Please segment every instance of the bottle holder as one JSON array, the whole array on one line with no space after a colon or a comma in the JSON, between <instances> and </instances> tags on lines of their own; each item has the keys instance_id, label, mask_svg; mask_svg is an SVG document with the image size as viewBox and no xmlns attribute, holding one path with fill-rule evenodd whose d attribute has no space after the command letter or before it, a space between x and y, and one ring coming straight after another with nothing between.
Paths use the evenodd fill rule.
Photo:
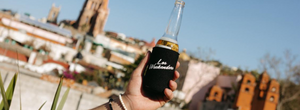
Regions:
<instances>
[{"instance_id":1,"label":"bottle holder","mask_svg":"<svg viewBox=\"0 0 300 110\"><path fill-rule=\"evenodd\" d=\"M165 88L169 88L169 81L173 79L174 77L174 73L176 66L177 61L178 59L179 53L169 49L158 47L154 47L147 64L145 67L145 70L143 76L143 87L144 91L148 94L157 94L164 95L164 90Z\"/></svg>"}]
</instances>

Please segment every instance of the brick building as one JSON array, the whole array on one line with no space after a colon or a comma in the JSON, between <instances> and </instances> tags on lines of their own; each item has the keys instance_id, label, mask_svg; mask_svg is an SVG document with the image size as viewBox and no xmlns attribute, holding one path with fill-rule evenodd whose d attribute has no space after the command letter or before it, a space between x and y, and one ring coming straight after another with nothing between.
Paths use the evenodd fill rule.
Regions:
<instances>
[{"instance_id":1,"label":"brick building","mask_svg":"<svg viewBox=\"0 0 300 110\"><path fill-rule=\"evenodd\" d=\"M222 88L216 85L212 87L210 91L209 95L207 99L213 101L221 102L223 97L223 92Z\"/></svg>"},{"instance_id":2,"label":"brick building","mask_svg":"<svg viewBox=\"0 0 300 110\"><path fill-rule=\"evenodd\" d=\"M256 80L252 74L248 74L244 75L242 82L240 84L239 92L236 94L238 94L236 98L235 105L234 103L235 108L237 108L241 110L276 110L277 102L278 104L279 94L279 87L280 87L279 83L275 80L273 79L271 80L269 76L266 72L265 72L261 74L257 82L252 82Z\"/></svg>"},{"instance_id":3,"label":"brick building","mask_svg":"<svg viewBox=\"0 0 300 110\"><path fill-rule=\"evenodd\" d=\"M248 73L244 74L242 79L239 83L239 87L235 94L236 94L235 99L233 106L230 100L227 100L228 95L226 91L228 90L221 85L223 84L217 84L211 87L209 91L207 96L206 101L204 101L202 106L202 110L214 109L223 110L230 108L241 110L275 110L279 100L279 89L280 85L279 84L276 80L272 79L270 79L269 75L265 72L259 76L258 82L252 74ZM222 106L221 108L219 107L215 107L218 105Z\"/></svg>"},{"instance_id":4,"label":"brick building","mask_svg":"<svg viewBox=\"0 0 300 110\"><path fill-rule=\"evenodd\" d=\"M241 110L251 110L251 105L252 99L254 95L254 91L256 84L256 80L254 76L252 74L248 73L244 75L242 81L240 82L240 86L238 91L237 94L235 105L234 105L235 107L240 109Z\"/></svg>"},{"instance_id":5,"label":"brick building","mask_svg":"<svg viewBox=\"0 0 300 110\"><path fill-rule=\"evenodd\" d=\"M258 85L255 90L255 96L254 94L252 105L256 105L251 108L251 110L275 110L278 102L279 96L279 87L280 87L279 83L275 80L271 80L269 76L265 71L264 73L260 75Z\"/></svg>"}]
</instances>

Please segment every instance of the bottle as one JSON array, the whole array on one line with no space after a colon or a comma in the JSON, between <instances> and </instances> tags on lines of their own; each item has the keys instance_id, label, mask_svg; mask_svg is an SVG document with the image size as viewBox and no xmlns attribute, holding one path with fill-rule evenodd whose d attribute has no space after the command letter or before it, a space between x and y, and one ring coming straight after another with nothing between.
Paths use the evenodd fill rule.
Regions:
<instances>
[{"instance_id":1,"label":"bottle","mask_svg":"<svg viewBox=\"0 0 300 110\"><path fill-rule=\"evenodd\" d=\"M169 88L169 81L173 79L176 66L176 64L178 60L179 53L178 52L179 48L177 40L177 38L180 28L183 10L185 3L184 1L180 0L176 0L175 5L170 17L168 26L167 27L164 34L158 41L151 54L148 62L144 68L143 81L143 88L146 93L151 95L153 94L160 95L164 95L164 92L165 88Z\"/></svg>"}]
</instances>

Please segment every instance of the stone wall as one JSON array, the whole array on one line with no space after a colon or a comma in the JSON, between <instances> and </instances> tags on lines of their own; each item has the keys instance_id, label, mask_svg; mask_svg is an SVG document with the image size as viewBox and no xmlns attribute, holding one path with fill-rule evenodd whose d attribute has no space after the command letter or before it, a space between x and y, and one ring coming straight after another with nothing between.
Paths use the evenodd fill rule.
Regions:
<instances>
[{"instance_id":1,"label":"stone wall","mask_svg":"<svg viewBox=\"0 0 300 110\"><path fill-rule=\"evenodd\" d=\"M20 96L21 94L21 99L22 109L25 110L33 110L38 109L46 100L46 103L43 108L42 110L49 110L51 107L52 103L58 84L54 83L52 83L42 80L37 77L30 76L23 74L19 74L17 85L15 89L15 90L12 102L12 106L9 108L12 110L19 110L20 108ZM72 89L71 88L67 99L63 109L66 110L85 110L93 108L107 102L108 100L109 99L99 97L94 95L85 93ZM8 71L0 70L1 72L2 79L4 83L5 89L7 88L9 84L11 79L15 73L11 71ZM68 88L66 87L62 87L62 88L60 95L60 99L66 90ZM1 97L0 95L1 99L2 101L2 95Z\"/></svg>"}]
</instances>

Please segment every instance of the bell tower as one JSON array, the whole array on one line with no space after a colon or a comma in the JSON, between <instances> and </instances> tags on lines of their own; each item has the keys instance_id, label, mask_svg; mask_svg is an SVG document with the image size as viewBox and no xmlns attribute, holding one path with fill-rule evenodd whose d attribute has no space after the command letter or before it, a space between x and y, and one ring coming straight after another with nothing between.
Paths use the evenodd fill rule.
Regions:
<instances>
[{"instance_id":1,"label":"bell tower","mask_svg":"<svg viewBox=\"0 0 300 110\"><path fill-rule=\"evenodd\" d=\"M234 106L240 110L251 110L251 107L252 99L254 95L254 90L256 85L256 81L255 77L251 74L250 73L246 73L243 77L242 81L240 83L240 87L238 93L237 91L237 96Z\"/></svg>"},{"instance_id":2,"label":"bell tower","mask_svg":"<svg viewBox=\"0 0 300 110\"><path fill-rule=\"evenodd\" d=\"M55 7L55 4L53 3L47 18L47 22L56 24L57 22L57 18L59 14L61 7Z\"/></svg>"},{"instance_id":3,"label":"bell tower","mask_svg":"<svg viewBox=\"0 0 300 110\"><path fill-rule=\"evenodd\" d=\"M259 77L258 85L255 89L255 96L254 94L252 105L255 105L250 109L255 110L262 110L263 106L264 106L265 98L267 92L268 86L269 80L270 82L270 77L265 70Z\"/></svg>"},{"instance_id":4,"label":"bell tower","mask_svg":"<svg viewBox=\"0 0 300 110\"><path fill-rule=\"evenodd\" d=\"M255 96L253 97L252 110L276 110L276 107L278 103L279 97L279 93L280 85L277 81L273 79L271 80L270 76L268 75L266 71L262 73L259 78L259 83L255 90Z\"/></svg>"},{"instance_id":5,"label":"bell tower","mask_svg":"<svg viewBox=\"0 0 300 110\"><path fill-rule=\"evenodd\" d=\"M81 11L79 16L74 26L78 31L85 32L94 36L94 37L98 35L99 34L104 34L103 30L109 13L108 4L109 1L107 0L86 0Z\"/></svg>"},{"instance_id":6,"label":"bell tower","mask_svg":"<svg viewBox=\"0 0 300 110\"><path fill-rule=\"evenodd\" d=\"M273 80L270 81L268 89L266 92L266 98L264 104L263 110L276 110L277 105L279 100L279 91L280 85L277 81L273 79Z\"/></svg>"},{"instance_id":7,"label":"bell tower","mask_svg":"<svg viewBox=\"0 0 300 110\"><path fill-rule=\"evenodd\" d=\"M223 97L223 90L218 86L216 85L212 87L210 91L209 96L207 98L208 100L213 101L221 102Z\"/></svg>"}]
</instances>

